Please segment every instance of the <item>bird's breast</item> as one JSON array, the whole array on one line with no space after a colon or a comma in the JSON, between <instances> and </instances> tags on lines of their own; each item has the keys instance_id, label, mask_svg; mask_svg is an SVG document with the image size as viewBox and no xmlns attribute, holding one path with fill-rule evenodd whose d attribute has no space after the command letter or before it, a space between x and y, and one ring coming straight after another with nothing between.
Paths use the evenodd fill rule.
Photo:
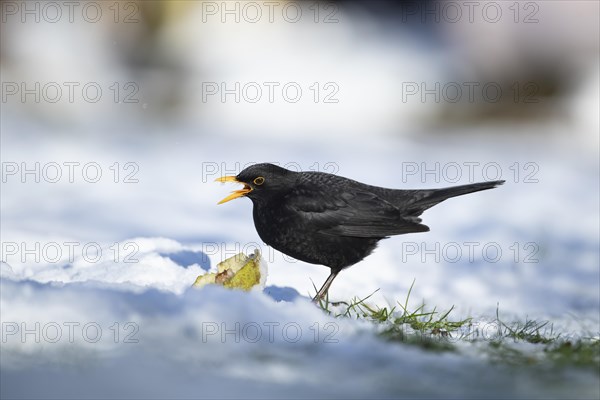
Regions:
<instances>
[{"instance_id":1,"label":"bird's breast","mask_svg":"<svg viewBox=\"0 0 600 400\"><path fill-rule=\"evenodd\" d=\"M257 232L264 243L293 258L310 263L324 265L336 270L340 270L356 263L371 253L380 239L337 236L321 232L319 227L315 225L309 220L296 213L288 211L282 207L274 205L270 207L255 205L253 209L253 217Z\"/></svg>"}]
</instances>

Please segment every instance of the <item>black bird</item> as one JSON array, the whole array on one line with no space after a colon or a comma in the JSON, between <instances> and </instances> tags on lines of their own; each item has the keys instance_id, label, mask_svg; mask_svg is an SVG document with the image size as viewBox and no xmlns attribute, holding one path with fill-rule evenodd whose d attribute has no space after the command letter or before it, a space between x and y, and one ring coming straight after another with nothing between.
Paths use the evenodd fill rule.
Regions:
<instances>
[{"instance_id":1,"label":"black bird","mask_svg":"<svg viewBox=\"0 0 600 400\"><path fill-rule=\"evenodd\" d=\"M324 297L333 281L340 271L362 260L374 250L380 240L394 235L429 231L429 227L421 223L420 215L427 209L449 198L496 187L505 181L492 181L438 189L416 190L398 190L367 185L350 179L327 173L310 171L300 172L291 171L272 164L262 163L248 167L235 176L226 176L216 179L220 182L235 182L243 184L244 188L233 192L217 204L221 204L242 196L250 198L253 203L253 216L255 227L260 237L265 243L290 256L309 263L325 265L331 269L331 273L312 301L318 301Z\"/></svg>"}]
</instances>

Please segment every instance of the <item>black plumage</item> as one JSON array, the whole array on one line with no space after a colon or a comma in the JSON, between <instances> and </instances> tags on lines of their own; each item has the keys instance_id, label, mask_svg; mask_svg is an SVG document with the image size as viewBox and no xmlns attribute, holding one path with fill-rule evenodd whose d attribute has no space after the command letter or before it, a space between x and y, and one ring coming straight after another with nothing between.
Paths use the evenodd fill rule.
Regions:
<instances>
[{"instance_id":1,"label":"black plumage","mask_svg":"<svg viewBox=\"0 0 600 400\"><path fill-rule=\"evenodd\" d=\"M225 202L241 196L249 197L253 203L253 216L256 229L261 239L267 244L287 255L309 263L325 265L331 269L331 274L314 299L323 298L334 279L340 271L362 260L374 250L379 240L395 235L429 231L429 227L423 224L419 216L427 209L449 198L496 187L505 181L495 181L471 184L440 189L414 190L390 189L368 185L350 179L327 173L310 171L300 172L291 171L271 164L264 163L250 166L236 176L219 178L221 182L232 181L244 184L244 189L238 190L220 202Z\"/></svg>"}]
</instances>

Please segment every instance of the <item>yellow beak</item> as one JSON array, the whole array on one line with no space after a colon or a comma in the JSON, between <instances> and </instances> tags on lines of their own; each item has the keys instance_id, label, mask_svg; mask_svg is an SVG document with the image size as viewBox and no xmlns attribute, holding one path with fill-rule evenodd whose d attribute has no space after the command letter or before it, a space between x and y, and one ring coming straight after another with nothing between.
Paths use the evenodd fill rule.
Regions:
<instances>
[{"instance_id":1,"label":"yellow beak","mask_svg":"<svg viewBox=\"0 0 600 400\"><path fill-rule=\"evenodd\" d=\"M252 191L251 187L243 182L238 181L235 176L224 176L219 178L214 181L223 183L226 182L232 182L244 184L244 188L242 189L233 191L230 195L218 202L218 204L222 204L229 201L243 196Z\"/></svg>"}]
</instances>

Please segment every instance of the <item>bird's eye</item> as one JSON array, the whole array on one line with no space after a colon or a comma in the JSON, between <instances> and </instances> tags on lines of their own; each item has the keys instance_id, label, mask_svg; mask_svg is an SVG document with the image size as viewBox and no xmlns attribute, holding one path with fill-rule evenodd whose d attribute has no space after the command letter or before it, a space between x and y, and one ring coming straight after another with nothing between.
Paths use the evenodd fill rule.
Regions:
<instances>
[{"instance_id":1,"label":"bird's eye","mask_svg":"<svg viewBox=\"0 0 600 400\"><path fill-rule=\"evenodd\" d=\"M254 182L254 184L258 185L262 185L264 183L265 179L265 178L260 176L256 178L255 178L253 182Z\"/></svg>"}]
</instances>

